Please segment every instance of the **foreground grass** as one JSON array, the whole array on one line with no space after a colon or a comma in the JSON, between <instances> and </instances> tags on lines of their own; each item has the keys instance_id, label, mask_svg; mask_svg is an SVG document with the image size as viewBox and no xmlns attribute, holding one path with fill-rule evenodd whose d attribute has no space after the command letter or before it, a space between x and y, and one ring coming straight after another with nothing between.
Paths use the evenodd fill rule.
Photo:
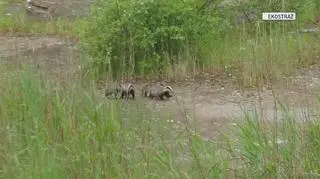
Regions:
<instances>
[{"instance_id":1,"label":"foreground grass","mask_svg":"<svg viewBox=\"0 0 320 179\"><path fill-rule=\"evenodd\" d=\"M191 130L187 123L180 124L167 122L168 118L161 117L156 113L152 112L141 103L126 103L101 99L94 86L89 85L85 86L80 85L80 81L70 81L70 85L62 86L55 84L42 75L27 69L19 73L4 73L0 81L0 131L1 135L0 156L1 166L0 170L1 178L222 178L226 177L237 178L277 178L320 177L320 124L318 120L313 121L309 120L302 124L297 121L294 116L290 115L290 111L283 108L284 118L277 123L267 123L260 120L258 115L249 114L228 132L225 137L215 141L205 140Z\"/></svg>"}]
</instances>

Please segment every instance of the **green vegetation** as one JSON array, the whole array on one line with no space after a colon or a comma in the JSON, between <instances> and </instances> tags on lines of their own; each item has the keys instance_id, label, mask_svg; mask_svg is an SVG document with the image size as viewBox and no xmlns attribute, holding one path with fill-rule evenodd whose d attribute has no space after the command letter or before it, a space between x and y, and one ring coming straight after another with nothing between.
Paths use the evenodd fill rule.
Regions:
<instances>
[{"instance_id":1,"label":"green vegetation","mask_svg":"<svg viewBox=\"0 0 320 179\"><path fill-rule=\"evenodd\" d=\"M82 62L85 70L97 78L108 76L115 78L134 76L154 78L169 78L178 80L186 76L195 75L202 72L227 72L237 76L239 85L243 87L256 86L258 82L264 83L279 79L280 76L289 74L299 67L314 64L319 58L319 35L309 34L297 34L291 33L311 22L320 16L320 6L317 0L290 1L276 0L268 1L256 0L245 3L241 1L232 3L232 6L225 5L221 7L216 6L222 1L217 2L188 0L183 2L178 0L164 1L136 0L138 1L125 0L121 1L99 0L94 5L89 17L70 20L61 17L56 20L42 22L27 20L24 12L11 16L0 16L0 31L19 32L27 32L41 34L69 36L77 36L80 40L84 58ZM292 11L297 13L297 21L289 22L266 22L261 20L261 12L268 11ZM3 3L0 8L2 13L11 1L7 1L7 4Z\"/></svg>"},{"instance_id":2,"label":"green vegetation","mask_svg":"<svg viewBox=\"0 0 320 179\"><path fill-rule=\"evenodd\" d=\"M320 55L319 34L307 34L291 33L319 15L320 7L318 0L288 1L274 0L270 1L254 0L249 3L220 9L201 1L125 0L119 1L99 0L89 17L73 21L61 19L49 22L40 22L26 21L23 13L16 16L0 16L0 31L41 33L67 36L76 35L80 37L84 69L95 77L69 80L67 85L62 85L41 73L25 68L19 72L10 72L0 65L0 178L228 178L320 178L320 121L308 119L302 123L282 104L283 120L264 121L255 113L246 115L227 131L221 131L216 140L212 141L203 138L189 125L193 122L186 116L184 122L153 111L141 101L137 100L136 104L105 100L101 97L92 81L106 76L119 77L135 75L145 77L161 75L168 78L177 79L203 72L223 71L237 76L240 87L254 86L275 80L282 76L294 72L297 68L317 63ZM259 17L244 18L245 22L234 20L240 12L256 9L258 15L262 11L292 10L298 13L298 22L262 22Z\"/></svg>"},{"instance_id":3,"label":"green vegetation","mask_svg":"<svg viewBox=\"0 0 320 179\"><path fill-rule=\"evenodd\" d=\"M52 83L45 77L27 68L20 73L10 72L1 74L0 107L0 131L1 135L0 156L1 165L0 170L0 178L223 178L227 177L254 178L275 178L319 177L320 171L320 141L320 124L318 119L314 121L308 120L303 123L296 121L295 116L291 115L290 110L283 108L283 120L272 122L261 121L257 114L248 114L243 120L239 120L223 137L219 137L214 141L205 140L192 130L191 121L187 118L179 123L175 118L172 123L170 118L151 111L144 104L139 102L134 105L101 99L94 86L81 86L79 81L71 81L69 86L62 86Z\"/></svg>"},{"instance_id":4,"label":"green vegetation","mask_svg":"<svg viewBox=\"0 0 320 179\"><path fill-rule=\"evenodd\" d=\"M57 35L65 37L66 36L75 36L74 28L75 22L71 22L68 20L61 18L57 20L50 22L45 21L43 22L31 22L25 21L24 16L24 14L19 14L18 16L10 17L4 17L0 18L0 31L3 32L21 32L37 34L50 35Z\"/></svg>"},{"instance_id":5,"label":"green vegetation","mask_svg":"<svg viewBox=\"0 0 320 179\"><path fill-rule=\"evenodd\" d=\"M214 37L221 31L225 31L228 26L224 23L222 13L217 11L201 12L197 8L200 4L193 1L183 1L177 0L169 1L154 1L143 0L139 1L99 1L96 6L95 10L89 18L89 23L83 35L83 39L84 45L90 56L94 57L95 65L93 68L99 68L98 71L112 69L113 75L123 74L132 75L136 73L143 75L153 73L157 74L162 71L167 67L172 67L181 58L187 58L198 52L197 48L203 37Z\"/></svg>"},{"instance_id":6,"label":"green vegetation","mask_svg":"<svg viewBox=\"0 0 320 179\"><path fill-rule=\"evenodd\" d=\"M184 1L174 0L169 2L165 1L152 1L146 0L132 1L128 0L120 1L98 1L92 12L85 29L80 35L82 46L90 57L85 62L89 71L95 73L95 76L104 76L106 72L114 77L138 75L143 76L153 76L160 75L164 77L176 79L183 77L187 74L195 74L202 71L213 72L217 70L236 69L232 72L238 72L239 83L245 86L256 86L256 81L277 79L280 75L287 74L301 65L308 65L320 54L319 45L319 36L315 37L309 35L293 34L288 33L302 27L307 22L315 18L317 13L317 1L309 0L296 2L272 1L253 1L249 3L243 3L237 6L218 8L208 4L203 7L203 1L188 0ZM267 22L261 20L261 12L278 11L293 11L298 14L297 21L287 22ZM248 17L239 17L244 11ZM254 69L252 71L245 68Z\"/></svg>"}]
</instances>

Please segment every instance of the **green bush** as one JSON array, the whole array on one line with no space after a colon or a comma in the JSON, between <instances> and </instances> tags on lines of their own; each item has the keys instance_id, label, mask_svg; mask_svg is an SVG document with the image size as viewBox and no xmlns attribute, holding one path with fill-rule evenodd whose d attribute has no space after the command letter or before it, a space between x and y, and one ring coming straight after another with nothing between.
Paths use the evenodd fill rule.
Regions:
<instances>
[{"instance_id":1,"label":"green bush","mask_svg":"<svg viewBox=\"0 0 320 179\"><path fill-rule=\"evenodd\" d=\"M115 77L137 75L153 77L157 76L164 77L183 78L190 75L194 72L204 71L208 72L225 71L227 66L231 66L230 69L236 69L235 73L242 72L245 76L238 75L241 83L252 85L252 78L256 78L250 73L258 68L252 66L252 70L246 70L242 67L249 63L254 64L256 60L263 66L268 66L271 53L276 55L273 59L278 58L285 62L276 50L269 51L262 48L256 52L257 43L253 47L251 42L257 42L272 47L276 47L270 39L283 39L283 43L277 47L283 54L287 54L287 44L291 43L288 31L295 31L306 23L315 18L317 14L317 1L313 0L295 1L284 1L274 0L266 2L259 0L242 3L235 2L234 6L220 6L218 2L211 3L191 0L181 1L176 0L170 1L158 1L144 0L136 1L124 0L120 1L100 0L93 7L91 14L79 30L79 34L85 56L85 68L91 73L99 77L104 73L111 74ZM278 22L262 21L261 12L286 11L297 13L297 21ZM282 72L283 62L272 66L274 71L266 71L264 67L262 69L264 74L274 74L270 79L275 79L289 70ZM316 43L317 39L312 40L306 40L306 44ZM308 54L316 54L305 49L298 52L304 51ZM302 41L294 40L294 44L300 45ZM300 55L290 54L300 60ZM276 74L274 70L281 70ZM257 76L262 76L259 71ZM239 56L240 50L243 55ZM314 55L309 56L313 59ZM245 73L249 72L249 76Z\"/></svg>"},{"instance_id":2,"label":"green bush","mask_svg":"<svg viewBox=\"0 0 320 179\"><path fill-rule=\"evenodd\" d=\"M193 56L201 57L201 49L197 48L200 40L221 34L227 26L227 21L223 19L222 13L217 10L204 11L201 7L203 2L192 0L181 1L177 0L166 1L142 0L137 1L127 0L117 1L101 0L94 6L86 28L82 34L83 47L93 59L93 67L99 72L112 71L114 75L126 73L131 74L135 73L137 74L155 72L159 73L159 70L163 70L168 66L173 67L178 62L174 59L180 59L186 51Z\"/></svg>"}]
</instances>

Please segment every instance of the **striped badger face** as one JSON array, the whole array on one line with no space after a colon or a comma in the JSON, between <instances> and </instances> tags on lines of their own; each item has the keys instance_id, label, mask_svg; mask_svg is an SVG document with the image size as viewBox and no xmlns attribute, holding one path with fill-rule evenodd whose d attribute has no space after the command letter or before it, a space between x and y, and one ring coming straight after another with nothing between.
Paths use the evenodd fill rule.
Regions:
<instances>
[{"instance_id":1,"label":"striped badger face","mask_svg":"<svg viewBox=\"0 0 320 179\"><path fill-rule=\"evenodd\" d=\"M133 84L128 84L126 85L120 85L121 91L121 98L124 99L129 99L131 95L132 100L136 99L135 98L135 88Z\"/></svg>"},{"instance_id":2,"label":"striped badger face","mask_svg":"<svg viewBox=\"0 0 320 179\"><path fill-rule=\"evenodd\" d=\"M164 88L162 92L162 95L167 98L169 98L173 97L173 90L171 86L164 86Z\"/></svg>"},{"instance_id":3,"label":"striped badger face","mask_svg":"<svg viewBox=\"0 0 320 179\"><path fill-rule=\"evenodd\" d=\"M164 84L160 83L156 83L152 84L148 84L143 87L142 92L142 96L151 98L152 99L158 98L159 99L164 100L164 98L169 98L173 96L173 90L171 86L165 86Z\"/></svg>"}]
</instances>

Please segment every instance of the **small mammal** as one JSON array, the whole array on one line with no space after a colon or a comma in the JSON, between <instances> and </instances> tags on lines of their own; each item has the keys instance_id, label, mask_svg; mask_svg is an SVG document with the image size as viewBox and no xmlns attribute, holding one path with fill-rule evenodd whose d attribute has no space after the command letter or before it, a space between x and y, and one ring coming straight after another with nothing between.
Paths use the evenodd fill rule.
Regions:
<instances>
[{"instance_id":1,"label":"small mammal","mask_svg":"<svg viewBox=\"0 0 320 179\"><path fill-rule=\"evenodd\" d=\"M124 99L129 99L131 95L132 100L136 99L135 98L135 86L133 84L129 83L129 84L122 85L124 84L122 84L120 85L121 89L121 98Z\"/></svg>"},{"instance_id":2,"label":"small mammal","mask_svg":"<svg viewBox=\"0 0 320 179\"><path fill-rule=\"evenodd\" d=\"M171 86L165 85L162 83L149 83L142 88L141 92L143 97L148 97L152 99L157 99L164 100L166 98L168 99L172 97L173 95L173 90Z\"/></svg>"},{"instance_id":3,"label":"small mammal","mask_svg":"<svg viewBox=\"0 0 320 179\"><path fill-rule=\"evenodd\" d=\"M134 101L135 97L135 88L133 84L129 83L130 84L121 84L117 87L113 88L107 88L105 91L105 96L108 97L113 95L116 98L114 99L118 99L119 94L121 97L121 99L129 99L131 97Z\"/></svg>"},{"instance_id":4,"label":"small mammal","mask_svg":"<svg viewBox=\"0 0 320 179\"><path fill-rule=\"evenodd\" d=\"M121 92L121 88L119 87L115 87L117 88L110 88L112 89L109 88L105 89L105 96L110 99L109 97L113 95L115 99L118 99L118 96Z\"/></svg>"}]
</instances>

